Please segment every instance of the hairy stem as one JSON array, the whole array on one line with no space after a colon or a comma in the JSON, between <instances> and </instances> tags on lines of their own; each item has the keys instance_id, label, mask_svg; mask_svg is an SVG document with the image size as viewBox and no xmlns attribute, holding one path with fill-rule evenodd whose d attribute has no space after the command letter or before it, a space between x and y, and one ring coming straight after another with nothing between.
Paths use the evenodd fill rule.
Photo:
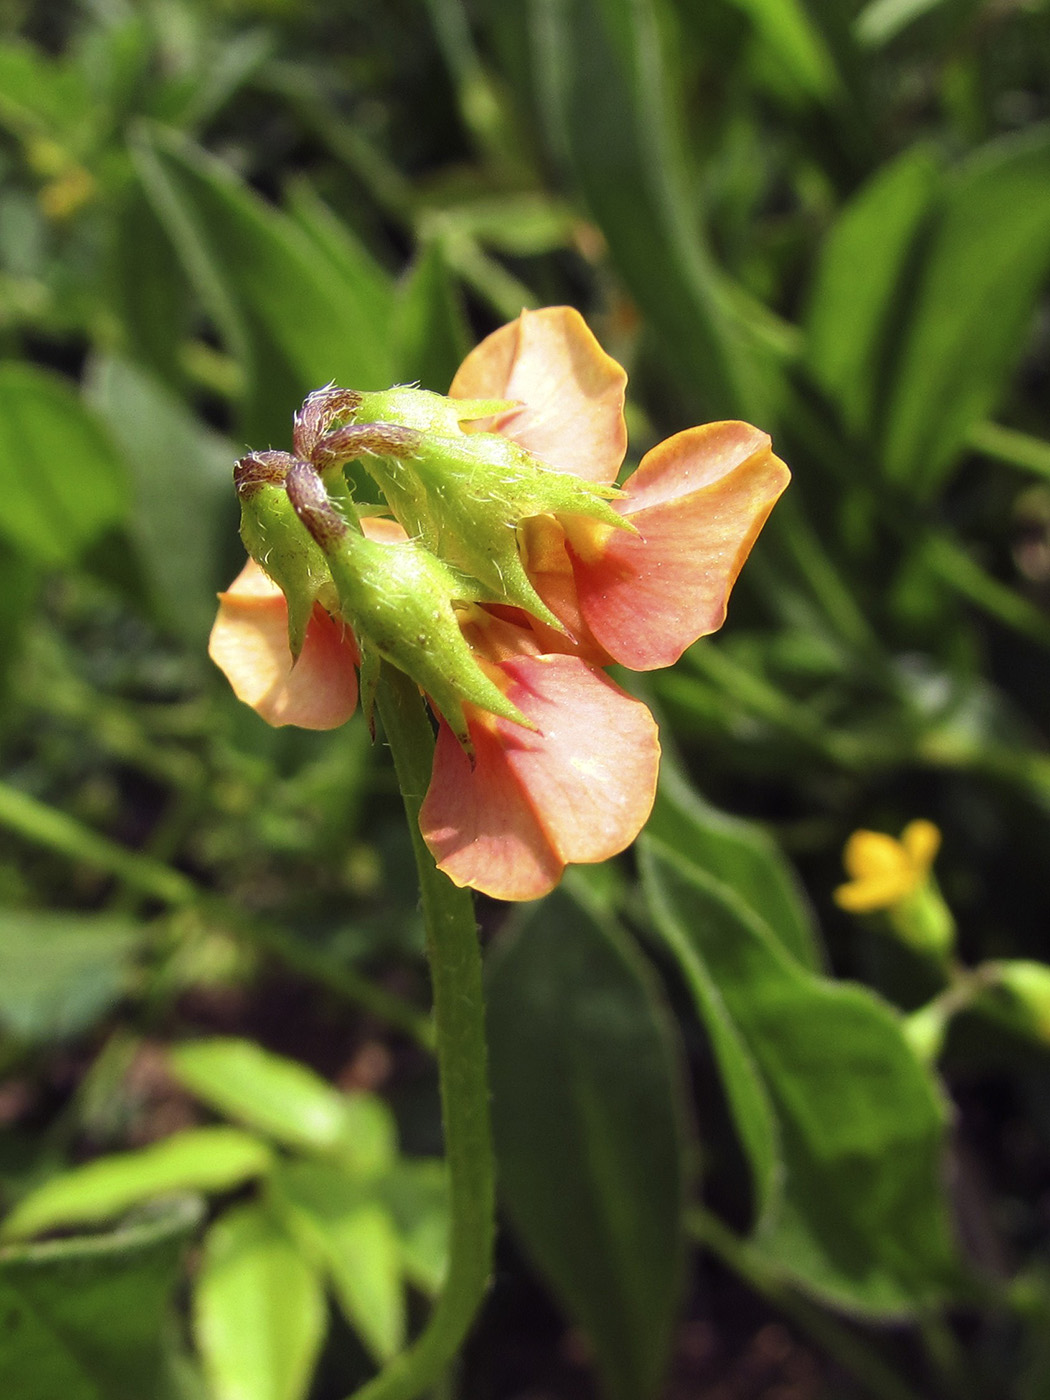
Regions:
<instances>
[{"instance_id":1,"label":"hairy stem","mask_svg":"<svg viewBox=\"0 0 1050 1400\"><path fill-rule=\"evenodd\" d=\"M490 1273L493 1247L494 1171L489 1109L481 961L471 892L456 887L436 867L419 831L419 811L430 778L434 740L420 691L408 677L385 663L377 694L378 709L404 800L418 869L433 993L435 1028L451 1206L450 1258L444 1288L427 1325L415 1342L356 1393L352 1400L411 1400L434 1386L459 1349L484 1297Z\"/></svg>"}]
</instances>

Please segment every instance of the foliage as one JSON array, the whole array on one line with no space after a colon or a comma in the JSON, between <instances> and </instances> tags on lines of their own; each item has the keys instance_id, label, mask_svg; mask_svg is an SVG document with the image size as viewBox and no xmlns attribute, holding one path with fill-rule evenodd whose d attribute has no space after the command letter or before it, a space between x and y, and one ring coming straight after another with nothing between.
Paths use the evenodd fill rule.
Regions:
<instances>
[{"instance_id":1,"label":"foliage","mask_svg":"<svg viewBox=\"0 0 1050 1400\"><path fill-rule=\"evenodd\" d=\"M526 306L578 304L607 350L629 368L632 454L701 419L748 418L770 433L795 477L739 582L725 631L637 689L660 719L665 772L639 853L587 871L512 921L485 901L494 1106L505 1226L498 1278L457 1380L462 1396L580 1391L579 1371L549 1348L500 1391L484 1359L523 1346L538 1280L585 1339L599 1383L613 1400L657 1396L668 1374L700 1393L680 1324L712 1315L742 1278L755 1331L774 1313L823 1358L819 1395L1037 1397L1045 1389L1048 1232L1039 1198L1050 1150L1043 858L1050 832L1046 651L1050 640L1050 449L1046 296L1050 258L1050 10L1044 0L711 0L413 0L335 8L307 0L7 5L0 45L0 720L5 745L0 800L0 1192L7 1214L0 1266L4 1393L116 1400L127 1394L283 1400L344 1395L415 1333L442 1279L446 1202L411 856L391 774L362 721L328 735L270 730L237 703L204 657L214 595L241 567L229 468L247 444L283 446L303 395L330 380L364 391L415 380L443 392L469 345ZM958 946L931 955L880 912L853 919L833 904L845 842L857 827L897 834L921 817L943 832L937 872Z\"/></svg>"}]
</instances>

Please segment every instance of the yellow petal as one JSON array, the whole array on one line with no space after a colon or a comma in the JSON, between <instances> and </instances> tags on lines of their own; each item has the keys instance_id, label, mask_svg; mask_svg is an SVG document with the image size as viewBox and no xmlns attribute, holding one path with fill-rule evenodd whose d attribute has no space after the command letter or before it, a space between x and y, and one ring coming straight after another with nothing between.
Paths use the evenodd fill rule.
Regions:
<instances>
[{"instance_id":1,"label":"yellow petal","mask_svg":"<svg viewBox=\"0 0 1050 1400\"><path fill-rule=\"evenodd\" d=\"M843 859L846 872L856 881L885 876L911 874L911 864L901 843L886 834L863 829L854 832L850 837L845 848Z\"/></svg>"},{"instance_id":2,"label":"yellow petal","mask_svg":"<svg viewBox=\"0 0 1050 1400\"><path fill-rule=\"evenodd\" d=\"M941 842L941 832L935 824L925 819L918 819L909 823L902 832L901 843L912 865L925 876L931 868L939 850Z\"/></svg>"}]
</instances>

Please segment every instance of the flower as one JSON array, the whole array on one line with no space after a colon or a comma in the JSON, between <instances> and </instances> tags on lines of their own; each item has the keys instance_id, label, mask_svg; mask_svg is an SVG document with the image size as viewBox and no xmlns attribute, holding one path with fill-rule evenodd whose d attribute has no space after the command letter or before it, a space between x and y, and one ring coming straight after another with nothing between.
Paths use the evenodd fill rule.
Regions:
<instances>
[{"instance_id":1,"label":"flower","mask_svg":"<svg viewBox=\"0 0 1050 1400\"><path fill-rule=\"evenodd\" d=\"M603 351L576 310L562 307L527 313L487 338L463 361L447 400L415 389L363 396L332 388L313 395L297 418L295 450L328 480L357 455L379 484L398 521L366 520L365 534L439 557L451 582L447 596L479 677L442 698L413 661L410 645L379 644L379 651L428 689L439 723L432 777L420 814L420 829L439 866L455 882L510 901L534 898L554 888L567 864L601 861L630 845L649 815L658 778L659 742L651 713L604 674L613 660L640 671L671 664L689 644L719 627L738 571L789 476L764 434L744 423L719 423L683 432L650 451L620 490L614 484L625 454L624 370ZM370 653L374 639L345 591L333 616L330 590L316 586L298 660L291 663L281 589L250 563L221 600L209 650L239 695L271 723L328 729L346 720L357 702L356 664ZM287 493L339 579L332 540L340 531L319 532L296 497L305 467L296 466Z\"/></svg>"},{"instance_id":2,"label":"flower","mask_svg":"<svg viewBox=\"0 0 1050 1400\"><path fill-rule=\"evenodd\" d=\"M907 901L929 880L933 864L941 843L941 832L932 822L920 819L911 822L905 827L899 840L880 832L857 830L849 837L842 860L851 880L834 890L834 898L840 907L852 913L867 913L892 908Z\"/></svg>"}]
</instances>

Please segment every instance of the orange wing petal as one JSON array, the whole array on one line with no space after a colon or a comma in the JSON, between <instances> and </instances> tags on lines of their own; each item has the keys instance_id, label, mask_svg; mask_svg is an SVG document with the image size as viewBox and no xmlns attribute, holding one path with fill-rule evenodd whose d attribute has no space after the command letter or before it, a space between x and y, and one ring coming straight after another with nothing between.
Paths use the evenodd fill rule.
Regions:
<instances>
[{"instance_id":1,"label":"orange wing petal","mask_svg":"<svg viewBox=\"0 0 1050 1400\"><path fill-rule=\"evenodd\" d=\"M569 548L581 614L599 644L617 661L637 671L672 665L689 645L723 625L730 591L769 513L791 477L786 465L772 453L769 436L741 422L707 424L675 435L649 452L628 482L616 507L640 532L596 530L586 521L569 525Z\"/></svg>"},{"instance_id":2,"label":"orange wing petal","mask_svg":"<svg viewBox=\"0 0 1050 1400\"><path fill-rule=\"evenodd\" d=\"M543 655L505 659L499 667L509 682L508 696L540 728L539 734L474 711L470 730L476 749L474 769L444 724L439 734L433 777L420 817L420 826L440 868L455 882L507 900L536 899L554 887L567 863L599 862L623 850L635 838L649 815L654 797L659 759L657 729L649 710L577 656Z\"/></svg>"},{"instance_id":3,"label":"orange wing petal","mask_svg":"<svg viewBox=\"0 0 1050 1400\"><path fill-rule=\"evenodd\" d=\"M603 351L580 314L571 307L557 307L522 312L520 317L491 334L469 353L456 375L449 393L455 398L516 400L523 406L494 420L464 426L500 431L552 467L604 485L614 481L626 451L627 437L623 409L627 376L621 366Z\"/></svg>"},{"instance_id":4,"label":"orange wing petal","mask_svg":"<svg viewBox=\"0 0 1050 1400\"><path fill-rule=\"evenodd\" d=\"M316 604L298 662L293 665L287 639L287 611L283 593L251 559L227 592L220 594L220 607L209 641L209 655L225 674L238 698L253 708L271 726L294 725L308 729L325 730L337 727L349 718L357 705L356 648L351 632Z\"/></svg>"}]
</instances>

